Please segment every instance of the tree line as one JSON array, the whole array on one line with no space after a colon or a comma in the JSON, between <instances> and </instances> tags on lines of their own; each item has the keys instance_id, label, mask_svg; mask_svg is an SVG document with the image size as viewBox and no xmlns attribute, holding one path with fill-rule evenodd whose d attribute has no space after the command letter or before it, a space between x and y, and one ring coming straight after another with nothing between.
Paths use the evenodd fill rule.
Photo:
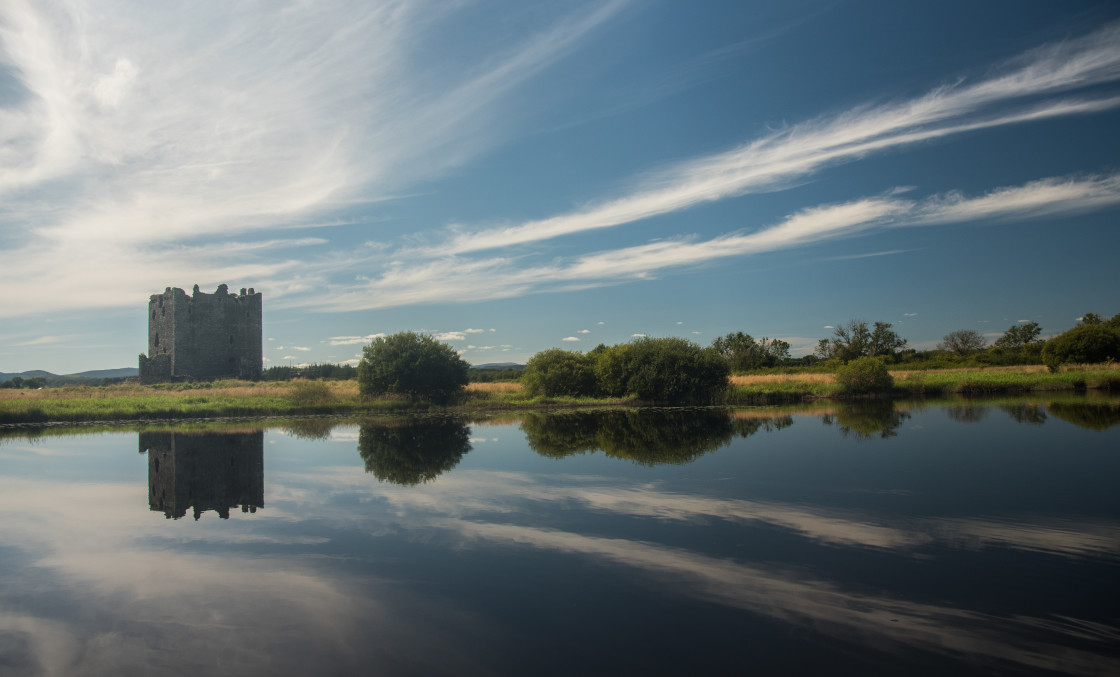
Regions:
<instances>
[{"instance_id":1,"label":"tree line","mask_svg":"<svg viewBox=\"0 0 1120 677\"><path fill-rule=\"evenodd\" d=\"M790 344L780 339L756 339L741 331L716 338L708 348L678 337L653 338L643 337L612 346L601 344L587 352L551 348L535 354L527 362L518 379L529 397L634 397L640 400L675 403L712 401L728 388L729 374L773 367L822 363L836 370L839 383L849 392L872 392L890 386L886 365L915 360L918 351L907 351L908 341L897 333L890 323L852 320L835 328L831 338L821 339L813 355L797 359L789 357ZM1053 370L1066 363L1094 363L1120 359L1120 314L1107 320L1094 313L1087 313L1078 326L1045 342L1040 339L1042 329L1036 322L1018 323L1008 328L990 347L981 333L967 328L947 333L935 351L925 351L924 358L970 359L985 352L989 360L1043 362ZM361 393L368 396L389 394L445 400L457 394L470 380L470 367L453 348L426 335L404 332L372 340L356 370Z\"/></svg>"}]
</instances>

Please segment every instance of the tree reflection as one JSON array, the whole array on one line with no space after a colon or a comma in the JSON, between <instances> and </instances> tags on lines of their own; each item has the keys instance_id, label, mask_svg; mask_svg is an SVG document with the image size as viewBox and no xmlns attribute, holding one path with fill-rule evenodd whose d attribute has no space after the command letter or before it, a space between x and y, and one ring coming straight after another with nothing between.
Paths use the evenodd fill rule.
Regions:
<instances>
[{"instance_id":1,"label":"tree reflection","mask_svg":"<svg viewBox=\"0 0 1120 677\"><path fill-rule=\"evenodd\" d=\"M446 419L413 419L383 423L366 423L359 426L358 450L367 471L382 481L411 486L432 481L441 474L455 467L471 448L469 427L457 420Z\"/></svg>"},{"instance_id":2,"label":"tree reflection","mask_svg":"<svg viewBox=\"0 0 1120 677\"><path fill-rule=\"evenodd\" d=\"M282 431L296 438L308 440L322 440L329 439L337 421L324 418L307 418L303 419L291 419L281 426Z\"/></svg>"},{"instance_id":3,"label":"tree reflection","mask_svg":"<svg viewBox=\"0 0 1120 677\"><path fill-rule=\"evenodd\" d=\"M736 435L746 437L759 431L779 429L792 425L792 416L734 420L726 410L706 409L641 409L598 412L580 412L564 414L528 413L521 425L529 446L541 456L560 458L579 453L602 451L605 455L647 465L686 463L729 444Z\"/></svg>"},{"instance_id":4,"label":"tree reflection","mask_svg":"<svg viewBox=\"0 0 1120 677\"><path fill-rule=\"evenodd\" d=\"M1120 404L1104 403L1083 403L1055 402L1048 405L1049 414L1080 427L1099 431L1103 431L1120 423Z\"/></svg>"},{"instance_id":5,"label":"tree reflection","mask_svg":"<svg viewBox=\"0 0 1120 677\"><path fill-rule=\"evenodd\" d=\"M834 414L826 414L823 420L826 425L837 424L843 436L853 435L858 439L867 439L877 436L884 439L898 435L897 431L903 422L912 416L909 412L897 410L891 400L876 400L840 403Z\"/></svg>"},{"instance_id":6,"label":"tree reflection","mask_svg":"<svg viewBox=\"0 0 1120 677\"><path fill-rule=\"evenodd\" d=\"M969 403L963 404L947 405L945 408L947 415L953 420L964 423L977 423L983 420L987 416L988 410L988 406Z\"/></svg>"},{"instance_id":7,"label":"tree reflection","mask_svg":"<svg viewBox=\"0 0 1120 677\"><path fill-rule=\"evenodd\" d=\"M1000 409L1007 413L1012 419L1019 423L1038 425L1044 424L1047 419L1047 413L1040 405L1033 403L1014 403L1008 404L1000 405Z\"/></svg>"},{"instance_id":8,"label":"tree reflection","mask_svg":"<svg viewBox=\"0 0 1120 677\"><path fill-rule=\"evenodd\" d=\"M726 411L710 410L636 410L621 412L610 412L600 429L598 437L603 451L609 457L626 459L647 465L687 463L709 452L730 444L735 432L730 416Z\"/></svg>"}]
</instances>

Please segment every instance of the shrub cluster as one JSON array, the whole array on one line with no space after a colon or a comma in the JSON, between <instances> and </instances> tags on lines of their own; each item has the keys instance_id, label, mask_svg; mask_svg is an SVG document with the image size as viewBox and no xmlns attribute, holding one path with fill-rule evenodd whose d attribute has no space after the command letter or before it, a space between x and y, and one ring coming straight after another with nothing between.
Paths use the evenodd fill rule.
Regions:
<instances>
[{"instance_id":1,"label":"shrub cluster","mask_svg":"<svg viewBox=\"0 0 1120 677\"><path fill-rule=\"evenodd\" d=\"M869 357L860 357L838 368L836 374L836 381L842 393L857 394L866 394L889 391L893 388L894 382L883 360L879 358Z\"/></svg>"},{"instance_id":2,"label":"shrub cluster","mask_svg":"<svg viewBox=\"0 0 1120 677\"><path fill-rule=\"evenodd\" d=\"M1120 360L1120 332L1104 324L1082 324L1047 341L1042 350L1042 361L1053 372L1062 364L1071 363L1099 363Z\"/></svg>"},{"instance_id":3,"label":"shrub cluster","mask_svg":"<svg viewBox=\"0 0 1120 677\"><path fill-rule=\"evenodd\" d=\"M559 349L550 349L534 355L526 365L521 381L528 394L536 396L598 396L619 397L634 396L642 400L671 402L708 401L727 388L729 371L727 360L712 348L704 348L683 338L651 338L643 337L628 343L609 347L601 345L587 354Z\"/></svg>"},{"instance_id":4,"label":"shrub cluster","mask_svg":"<svg viewBox=\"0 0 1120 677\"><path fill-rule=\"evenodd\" d=\"M553 397L558 396L568 396L573 397L595 393L597 389L593 358L589 355L557 348L553 348L535 354L528 361L521 379L522 385L529 394Z\"/></svg>"},{"instance_id":5,"label":"shrub cluster","mask_svg":"<svg viewBox=\"0 0 1120 677\"><path fill-rule=\"evenodd\" d=\"M375 339L363 349L363 358L357 368L359 388L362 395L395 394L436 399L446 399L458 392L468 383L468 364L449 346L439 342L432 337L411 332L403 332Z\"/></svg>"}]
</instances>

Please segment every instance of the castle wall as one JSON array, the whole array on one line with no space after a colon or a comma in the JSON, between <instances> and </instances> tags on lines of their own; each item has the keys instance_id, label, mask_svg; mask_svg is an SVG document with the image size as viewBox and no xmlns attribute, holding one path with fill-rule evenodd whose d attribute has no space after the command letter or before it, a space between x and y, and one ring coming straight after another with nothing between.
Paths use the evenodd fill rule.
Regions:
<instances>
[{"instance_id":1,"label":"castle wall","mask_svg":"<svg viewBox=\"0 0 1120 677\"><path fill-rule=\"evenodd\" d=\"M262 369L262 295L251 290L242 289L240 294L230 294L224 283L212 294L201 293L196 285L191 296L178 288L167 288L164 293L150 296L148 312L148 356L140 359L141 381L146 383L187 378L206 380L220 378L258 379Z\"/></svg>"}]
</instances>

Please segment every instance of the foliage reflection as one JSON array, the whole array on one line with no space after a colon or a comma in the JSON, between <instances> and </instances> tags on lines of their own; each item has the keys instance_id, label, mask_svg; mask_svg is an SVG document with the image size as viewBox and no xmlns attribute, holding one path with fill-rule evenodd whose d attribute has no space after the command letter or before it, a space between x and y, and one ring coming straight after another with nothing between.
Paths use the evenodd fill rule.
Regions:
<instances>
[{"instance_id":1,"label":"foliage reflection","mask_svg":"<svg viewBox=\"0 0 1120 677\"><path fill-rule=\"evenodd\" d=\"M1108 403L1074 403L1056 402L1050 404L1048 408L1051 415L1080 427L1099 431L1103 431L1120 423L1120 404Z\"/></svg>"},{"instance_id":2,"label":"foliage reflection","mask_svg":"<svg viewBox=\"0 0 1120 677\"><path fill-rule=\"evenodd\" d=\"M1013 403L1001 405L1000 408L1010 416L1014 420L1019 423L1038 425L1044 424L1047 419L1047 414L1043 407L1036 403Z\"/></svg>"},{"instance_id":3,"label":"foliage reflection","mask_svg":"<svg viewBox=\"0 0 1120 677\"><path fill-rule=\"evenodd\" d=\"M736 419L726 410L698 409L641 409L600 412L581 412L565 414L527 414L521 425L529 446L541 456L561 458L575 454L599 451L610 457L624 459L647 465L686 463L729 444L735 436L746 437L762 430L780 429L793 424L789 415L763 418Z\"/></svg>"},{"instance_id":4,"label":"foliage reflection","mask_svg":"<svg viewBox=\"0 0 1120 677\"><path fill-rule=\"evenodd\" d=\"M429 418L361 424L359 428L358 450L367 471L382 481L408 486L412 486L432 481L441 474L455 467L471 448L469 427L457 420L447 418L433 419Z\"/></svg>"},{"instance_id":5,"label":"foliage reflection","mask_svg":"<svg viewBox=\"0 0 1120 677\"><path fill-rule=\"evenodd\" d=\"M898 410L890 400L865 400L838 404L835 413L824 415L823 422L827 425L837 424L842 435L846 437L852 435L859 439L865 439L877 436L883 439L896 436L902 423L911 417L910 412Z\"/></svg>"}]
</instances>

